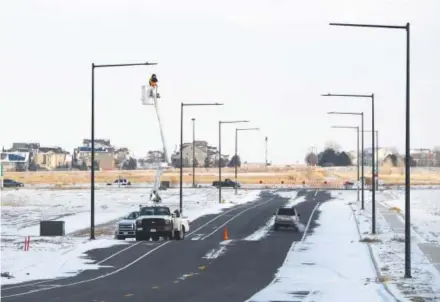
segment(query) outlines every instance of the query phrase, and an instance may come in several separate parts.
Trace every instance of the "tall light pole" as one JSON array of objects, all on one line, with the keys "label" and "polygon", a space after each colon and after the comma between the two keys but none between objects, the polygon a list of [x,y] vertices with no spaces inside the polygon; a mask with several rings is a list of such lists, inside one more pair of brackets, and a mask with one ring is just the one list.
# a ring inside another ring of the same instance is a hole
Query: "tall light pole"
[{"label": "tall light pole", "polygon": [[375,225],[375,213],[376,205],[375,207],[376,202],[375,193],[376,188],[375,187],[376,181],[375,174],[376,176],[375,169],[375,158],[374,154],[375,150],[375,108],[374,94],[333,94],[329,93],[321,96],[332,97],[340,97],[363,98],[368,98],[371,100],[372,110],[372,204],[373,210],[372,214],[373,218],[372,229],[372,234],[376,234]]},{"label": "tall light pole", "polygon": [[364,207],[365,196],[364,193],[364,165],[364,135],[363,131],[364,127],[364,117],[363,112],[329,112],[326,114],[337,115],[354,115],[361,116],[361,164],[362,162],[361,169],[362,180],[361,185],[361,208],[363,211]]},{"label": "tall light pole", "polygon": [[95,239],[95,223],[94,219],[95,213],[95,105],[94,96],[95,68],[109,68],[137,66],[146,66],[157,65],[157,63],[142,62],[144,63],[138,63],[116,64],[101,64],[99,65],[92,63],[92,82],[91,111],[91,170],[90,174],[91,180],[90,179],[91,188],[91,192],[90,199],[91,205],[90,228],[90,238],[91,240]]},{"label": "tall light pole", "polygon": [[192,118],[193,134],[192,150],[193,152],[192,157],[193,177],[193,188],[197,187],[196,186],[195,181],[195,118]]},{"label": "tall light pole", "polygon": [[[238,132],[241,131],[247,131],[256,130],[260,130],[260,128],[236,128],[235,135],[235,159],[234,163],[235,173],[235,181],[237,185],[238,179],[237,175],[238,173]],[[236,184],[235,189],[235,194],[237,194],[238,187]]]},{"label": "tall light pole", "polygon": [[220,103],[186,103],[182,102],[181,105],[181,113],[180,134],[180,163],[179,161],[180,169],[180,182],[179,201],[179,205],[180,213],[183,213],[183,112],[184,107],[189,106],[220,106],[224,104]]},{"label": "tall light pole", "polygon": [[[377,175],[376,180],[377,180],[379,172],[379,157],[378,153],[379,147],[379,140],[378,135],[379,137],[379,131],[377,130],[375,130],[376,146],[375,151],[375,155],[376,161],[375,159],[376,165],[376,171]],[[372,130],[364,130],[364,132],[372,132]],[[377,181],[376,183],[376,190],[377,188]]]},{"label": "tall light pole", "polygon": [[227,124],[246,123],[250,121],[244,120],[236,120],[234,121],[219,121],[219,137],[218,158],[219,179],[219,203],[221,203],[221,193],[222,187],[221,182],[221,172],[222,164],[221,145],[221,125],[223,124]]},{"label": "tall light pole", "polygon": [[357,189],[357,201],[361,200],[360,199],[360,195],[359,197],[360,191],[359,192],[360,176],[360,159],[359,140],[359,127],[351,126],[333,126],[330,128],[347,129],[356,129],[357,131],[357,178],[358,182]]},{"label": "tall light pole", "polygon": [[357,27],[370,28],[393,29],[406,30],[406,113],[405,118],[406,122],[405,131],[406,144],[405,149],[405,273],[404,278],[411,278],[411,240],[410,207],[410,24],[409,22],[402,26],[390,25],[364,24],[336,23],[330,23],[331,26]]}]

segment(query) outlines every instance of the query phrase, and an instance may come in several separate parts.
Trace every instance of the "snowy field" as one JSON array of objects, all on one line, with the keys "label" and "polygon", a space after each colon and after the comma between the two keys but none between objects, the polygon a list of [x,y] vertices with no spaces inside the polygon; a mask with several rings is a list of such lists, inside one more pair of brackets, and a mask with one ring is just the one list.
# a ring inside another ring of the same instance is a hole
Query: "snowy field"
[{"label": "snowy field", "polygon": [[[90,223],[90,192],[81,190],[35,190],[21,189],[2,192],[1,209],[1,274],[8,273],[15,278],[1,278],[2,284],[18,283],[24,281],[73,275],[84,269],[97,269],[98,265],[89,264],[89,260],[82,257],[87,250],[106,247],[118,244],[128,244],[128,242],[115,240],[110,236],[104,236],[92,242],[84,237],[67,236],[63,237],[39,237],[39,220],[65,220],[66,233],[70,234],[89,227]],[[259,196],[261,190],[240,191],[238,195],[234,195],[234,191],[226,189],[222,191],[223,198],[226,203],[218,204],[218,190],[211,188],[207,189],[184,189],[183,194],[183,213],[191,221],[203,215],[219,213],[224,209],[239,204],[255,201]],[[120,218],[137,209],[139,205],[148,203],[150,189],[134,189],[128,190],[122,189],[100,190],[95,191],[95,225],[104,224]],[[179,208],[179,189],[171,189],[161,192],[163,204],[168,206],[173,210]],[[24,251],[24,236],[30,236],[30,251]]]},{"label": "snowy field", "polygon": [[[411,223],[417,233],[427,242],[440,244],[440,190],[411,190]],[[381,201],[388,206],[393,207],[398,207],[403,215],[405,211],[405,200],[404,191],[393,190],[385,192],[381,197]]]}]

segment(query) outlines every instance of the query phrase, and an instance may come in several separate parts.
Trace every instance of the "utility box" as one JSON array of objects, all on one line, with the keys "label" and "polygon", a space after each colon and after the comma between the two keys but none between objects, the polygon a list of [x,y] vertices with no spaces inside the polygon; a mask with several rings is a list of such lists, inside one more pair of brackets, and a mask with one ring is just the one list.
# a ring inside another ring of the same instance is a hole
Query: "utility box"
[{"label": "utility box", "polygon": [[161,180],[159,189],[161,190],[165,190],[169,188],[170,188],[170,181],[162,181]]},{"label": "utility box", "polygon": [[40,221],[40,236],[65,236],[65,221]]}]

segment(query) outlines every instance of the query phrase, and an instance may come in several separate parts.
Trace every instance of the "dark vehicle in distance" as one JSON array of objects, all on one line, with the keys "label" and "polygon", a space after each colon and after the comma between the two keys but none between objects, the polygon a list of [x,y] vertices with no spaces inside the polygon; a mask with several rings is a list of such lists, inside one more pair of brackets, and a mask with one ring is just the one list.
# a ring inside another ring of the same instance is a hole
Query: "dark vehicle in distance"
[{"label": "dark vehicle in distance", "polygon": [[7,188],[11,188],[16,187],[14,188],[20,187],[24,187],[24,184],[20,182],[15,181],[11,179],[3,179],[3,187]]},{"label": "dark vehicle in distance", "polygon": [[[220,183],[221,187],[231,187],[235,188],[235,187],[239,188],[241,187],[240,183],[233,181],[230,179],[226,179]],[[219,181],[214,181],[212,185],[212,186],[219,187]]]}]

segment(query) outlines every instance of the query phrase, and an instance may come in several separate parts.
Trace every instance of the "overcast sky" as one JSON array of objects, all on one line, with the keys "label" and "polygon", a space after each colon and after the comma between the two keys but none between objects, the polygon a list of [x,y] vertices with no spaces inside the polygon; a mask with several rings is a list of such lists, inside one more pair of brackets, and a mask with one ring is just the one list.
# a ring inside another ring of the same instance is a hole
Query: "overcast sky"
[{"label": "overcast sky", "polygon": [[412,148],[429,148],[440,143],[440,138],[437,134],[440,97],[440,1],[332,0],[226,0],[112,1],[75,0],[71,1],[5,0],[0,3],[0,105],[1,119],[0,146],[10,147],[13,141],[39,142],[43,145],[59,145],[70,151],[90,135],[91,64],[129,63],[146,61],[157,62],[158,66],[98,69],[95,76],[96,138],[110,138],[114,145],[130,147],[138,157],[145,155],[148,150],[161,148],[159,129],[153,108],[140,104],[141,87],[153,72],[159,77],[161,114],[169,153],[179,144],[180,102],[224,102],[222,107],[186,108],[184,115],[185,142],[192,139],[191,118],[196,118],[196,138],[218,146],[218,120],[248,119],[252,123],[223,126],[222,142],[225,153],[233,154],[235,127],[261,127],[261,132],[240,132],[239,151],[245,161],[264,162],[264,136],[269,138],[269,160],[275,163],[294,163],[302,160],[309,147],[314,146],[321,150],[327,140],[335,140],[345,149],[355,149],[356,137],[354,131],[330,129],[331,125],[357,126],[361,120],[354,116],[327,116],[326,111],[364,111],[365,127],[371,129],[371,103],[366,99],[320,98],[321,93],[376,93],[376,125],[380,132],[380,146],[394,146],[403,151],[405,138],[405,31],[333,27],[328,22],[375,23],[404,25],[411,21],[411,48]]}]

